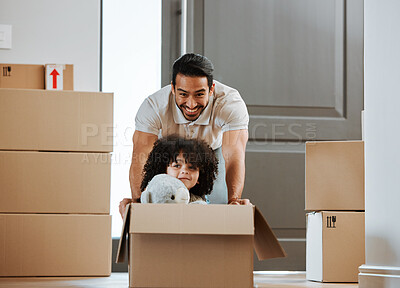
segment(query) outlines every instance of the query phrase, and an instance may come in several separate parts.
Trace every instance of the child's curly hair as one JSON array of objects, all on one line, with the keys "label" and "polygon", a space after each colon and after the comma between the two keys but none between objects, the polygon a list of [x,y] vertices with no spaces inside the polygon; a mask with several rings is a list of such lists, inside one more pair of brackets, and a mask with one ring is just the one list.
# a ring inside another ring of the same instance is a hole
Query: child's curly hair
[{"label": "child's curly hair", "polygon": [[212,191],[214,181],[218,172],[218,160],[213,150],[203,140],[187,139],[174,135],[157,140],[154,144],[153,148],[149,155],[143,170],[143,178],[140,188],[142,192],[146,189],[149,181],[156,175],[166,173],[168,165],[176,161],[177,156],[182,153],[186,162],[192,164],[194,168],[199,168],[199,175],[198,182],[200,182],[190,189],[190,193],[202,197],[211,193]]}]

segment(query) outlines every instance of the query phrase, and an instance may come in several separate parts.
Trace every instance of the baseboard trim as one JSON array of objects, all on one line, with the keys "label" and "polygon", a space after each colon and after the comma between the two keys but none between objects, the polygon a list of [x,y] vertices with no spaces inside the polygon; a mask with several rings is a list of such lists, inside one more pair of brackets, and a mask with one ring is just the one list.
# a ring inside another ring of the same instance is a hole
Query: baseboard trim
[{"label": "baseboard trim", "polygon": [[400,267],[388,266],[381,266],[363,265],[359,267],[360,274],[359,272],[359,288],[395,288],[400,287]]}]

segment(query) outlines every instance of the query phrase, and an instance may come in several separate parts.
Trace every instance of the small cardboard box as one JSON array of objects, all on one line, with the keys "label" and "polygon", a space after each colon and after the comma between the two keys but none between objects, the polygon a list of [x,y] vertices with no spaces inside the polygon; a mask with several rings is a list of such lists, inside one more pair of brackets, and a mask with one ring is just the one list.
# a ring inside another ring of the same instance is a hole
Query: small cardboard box
[{"label": "small cardboard box", "polygon": [[364,141],[323,141],[319,142],[306,142],[306,170],[305,209],[308,211],[347,210],[351,211],[364,210]]},{"label": "small cardboard box", "polygon": [[278,257],[285,257],[286,255],[260,211],[252,206],[218,205],[155,204],[131,204],[126,210],[123,229],[116,262],[124,262],[127,234],[129,245],[129,287],[230,287],[253,287],[253,246],[260,260]]},{"label": "small cardboard box", "polygon": [[111,215],[90,215],[14,214],[0,214],[0,276],[109,276],[111,272]]},{"label": "small cardboard box", "polygon": [[73,65],[69,64],[45,64],[45,89],[50,90],[73,90]]},{"label": "small cardboard box", "polygon": [[365,263],[365,227],[364,212],[352,212],[322,211],[322,212],[307,213],[306,252],[306,279],[321,282],[358,282],[358,267]]},{"label": "small cardboard box", "polygon": [[0,213],[61,213],[110,214],[110,195],[111,155],[107,153],[73,153],[0,151]]},{"label": "small cardboard box", "polygon": [[[0,63],[0,88],[34,89],[45,89],[47,86],[47,70],[48,66],[53,64],[40,65],[20,64],[8,64]],[[73,64],[64,64],[59,66],[61,67],[61,71],[62,77],[54,75],[56,80],[62,80],[57,90],[73,90],[73,74]],[[49,75],[50,73],[53,71],[49,71]]]},{"label": "small cardboard box", "polygon": [[113,93],[57,91],[19,89],[0,89],[0,150],[30,150],[53,151],[100,152],[111,152],[113,145]]},{"label": "small cardboard box", "polygon": [[6,64],[0,63],[0,88],[10,88],[33,89],[44,89],[45,85],[45,80],[44,65],[36,65],[14,64]]}]

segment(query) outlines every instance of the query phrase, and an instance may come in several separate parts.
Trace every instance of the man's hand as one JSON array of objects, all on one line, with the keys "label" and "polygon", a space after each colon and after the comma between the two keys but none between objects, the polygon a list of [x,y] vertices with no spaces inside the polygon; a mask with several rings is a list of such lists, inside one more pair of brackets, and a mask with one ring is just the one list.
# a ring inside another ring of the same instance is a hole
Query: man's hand
[{"label": "man's hand", "polygon": [[119,207],[119,211],[121,215],[122,218],[124,218],[125,210],[126,210],[126,206],[131,203],[133,203],[133,200],[130,198],[125,198],[121,201],[120,202]]},{"label": "man's hand", "polygon": [[230,205],[252,205],[252,204],[249,199],[240,199],[234,198],[228,201],[229,206]]}]

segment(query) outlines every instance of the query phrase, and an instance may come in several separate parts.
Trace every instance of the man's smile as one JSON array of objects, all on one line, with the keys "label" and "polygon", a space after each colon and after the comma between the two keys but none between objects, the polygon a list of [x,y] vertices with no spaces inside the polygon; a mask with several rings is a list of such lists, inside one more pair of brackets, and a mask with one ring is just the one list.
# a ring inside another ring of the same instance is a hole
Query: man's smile
[{"label": "man's smile", "polygon": [[201,106],[196,106],[196,107],[191,109],[188,107],[184,105],[181,106],[186,113],[187,114],[192,115],[196,115],[201,108]]},{"label": "man's smile", "polygon": [[185,109],[190,113],[193,113],[197,111],[198,109],[199,108],[190,109],[186,107]]}]

